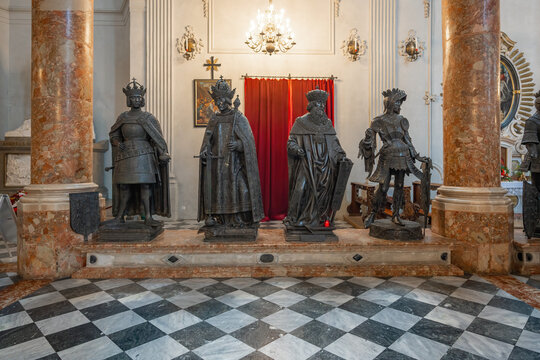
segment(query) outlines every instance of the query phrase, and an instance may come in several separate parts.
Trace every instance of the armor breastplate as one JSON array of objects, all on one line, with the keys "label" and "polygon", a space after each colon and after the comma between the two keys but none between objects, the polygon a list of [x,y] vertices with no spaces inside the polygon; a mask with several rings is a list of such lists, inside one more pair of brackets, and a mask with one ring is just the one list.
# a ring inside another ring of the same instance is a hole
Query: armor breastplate
[{"label": "armor breastplate", "polygon": [[146,132],[142,126],[137,123],[126,123],[124,124],[123,124],[121,129],[123,137],[124,137],[125,141],[134,140],[146,140]]}]

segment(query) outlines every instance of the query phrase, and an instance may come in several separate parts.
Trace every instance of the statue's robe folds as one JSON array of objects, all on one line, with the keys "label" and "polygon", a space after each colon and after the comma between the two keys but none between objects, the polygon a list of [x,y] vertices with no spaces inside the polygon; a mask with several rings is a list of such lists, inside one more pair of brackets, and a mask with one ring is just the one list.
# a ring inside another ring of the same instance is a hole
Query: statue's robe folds
[{"label": "statue's robe folds", "polygon": [[[235,110],[227,114],[215,113],[208,123],[201,147],[201,153],[206,149],[207,155],[214,157],[205,161],[201,157],[199,171],[199,194],[198,221],[204,220],[207,216],[216,215],[228,215],[242,213],[251,213],[253,222],[259,222],[264,216],[256,149],[253,134],[247,118],[239,111]],[[229,151],[228,143],[235,140],[241,144],[239,151]],[[205,192],[211,188],[210,204],[205,204]],[[207,169],[209,163],[211,168]]]},{"label": "statue's robe folds", "polygon": [[[329,119],[322,125],[316,125],[309,117],[309,113],[297,118],[291,130],[287,146],[288,152],[289,186],[289,206],[287,216],[283,223],[289,226],[316,228],[324,227],[325,220],[332,221],[331,203],[338,174],[338,162],[346,157],[345,152],[339,142],[334,129]],[[299,148],[305,152],[305,156],[298,155]]]},{"label": "statue's robe folds", "polygon": [[[109,134],[112,146],[112,161],[114,166],[113,171],[119,171],[124,174],[121,175],[113,173],[112,200],[112,212],[113,216],[117,216],[120,202],[119,196],[120,192],[118,187],[122,183],[132,185],[136,185],[139,183],[147,183],[151,184],[152,193],[150,205],[151,207],[151,214],[155,214],[166,217],[171,217],[169,187],[169,172],[168,163],[159,161],[159,154],[168,154],[167,145],[163,137],[160,125],[157,119],[150,113],[141,111],[139,116],[135,118],[129,115],[129,110],[120,115],[115,123],[112,127]],[[152,153],[148,152],[145,146],[140,146],[140,150],[136,145],[130,145],[123,151],[113,144],[113,139],[118,138],[120,142],[123,142],[122,127],[125,124],[132,124],[134,123],[140,125],[146,133],[147,137],[147,141],[153,149]],[[119,178],[126,178],[124,163],[136,164],[138,159],[145,163],[152,161],[154,166],[148,167],[155,171],[153,182],[146,179],[137,182],[135,174],[130,181],[124,181]],[[144,213],[143,206],[140,197],[140,189],[133,190],[126,208],[126,215],[139,215]]]},{"label": "statue's robe folds", "polygon": [[[521,142],[523,145],[534,144],[536,145],[538,151],[540,152],[540,113],[538,111],[526,120],[524,134]],[[531,173],[540,173],[540,157],[533,158],[529,153],[527,153],[521,167],[523,171],[531,171]]]}]

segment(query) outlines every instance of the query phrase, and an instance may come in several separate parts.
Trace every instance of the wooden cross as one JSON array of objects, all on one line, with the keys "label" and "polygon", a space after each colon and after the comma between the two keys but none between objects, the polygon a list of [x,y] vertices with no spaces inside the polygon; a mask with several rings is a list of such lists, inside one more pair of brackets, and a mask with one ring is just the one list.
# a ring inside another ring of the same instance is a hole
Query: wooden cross
[{"label": "wooden cross", "polygon": [[207,58],[206,63],[207,64],[203,64],[207,71],[211,71],[211,79],[214,79],[214,71],[218,71],[218,67],[222,65],[217,63],[218,59],[214,59],[214,56],[211,56],[209,60]]}]

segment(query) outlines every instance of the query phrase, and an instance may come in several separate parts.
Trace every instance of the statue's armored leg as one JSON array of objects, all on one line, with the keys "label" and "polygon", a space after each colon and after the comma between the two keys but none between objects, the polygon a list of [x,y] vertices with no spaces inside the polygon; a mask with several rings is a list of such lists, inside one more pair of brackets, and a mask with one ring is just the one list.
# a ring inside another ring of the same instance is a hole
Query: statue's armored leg
[{"label": "statue's armored leg", "polygon": [[142,201],[145,213],[145,224],[150,226],[154,226],[159,224],[159,222],[155,221],[152,217],[150,204],[151,192],[151,184],[140,184],[141,197],[141,201]]},{"label": "statue's armored leg", "polygon": [[124,215],[126,210],[130,195],[130,189],[128,184],[119,184],[119,190],[120,194],[119,195],[120,201],[118,211],[115,220],[121,222],[125,222],[124,217]]},{"label": "statue's armored leg", "polygon": [[382,207],[386,198],[387,192],[389,188],[391,174],[390,176],[390,172],[385,179],[384,183],[379,183],[379,187],[375,193],[374,198],[372,211],[369,215],[364,222],[364,227],[367,228],[372,224],[375,219],[376,215],[381,207]]},{"label": "statue's armored leg", "polygon": [[396,224],[400,225],[404,225],[400,217],[400,211],[403,206],[404,196],[404,189],[403,191],[405,171],[401,170],[395,174],[395,180],[393,197],[392,208],[393,212],[392,213],[392,221]]}]

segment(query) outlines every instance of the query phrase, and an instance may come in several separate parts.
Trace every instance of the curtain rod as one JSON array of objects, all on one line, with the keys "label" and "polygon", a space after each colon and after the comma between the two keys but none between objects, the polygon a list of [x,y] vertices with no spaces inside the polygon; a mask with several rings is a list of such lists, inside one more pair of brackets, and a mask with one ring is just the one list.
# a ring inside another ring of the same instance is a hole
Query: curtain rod
[{"label": "curtain rod", "polygon": [[291,73],[287,76],[272,76],[256,75],[252,75],[250,76],[246,73],[247,74],[240,76],[244,79],[249,77],[250,78],[266,78],[287,79],[327,79],[336,80],[339,78],[332,75],[329,77],[322,77],[302,76],[291,76]]}]

